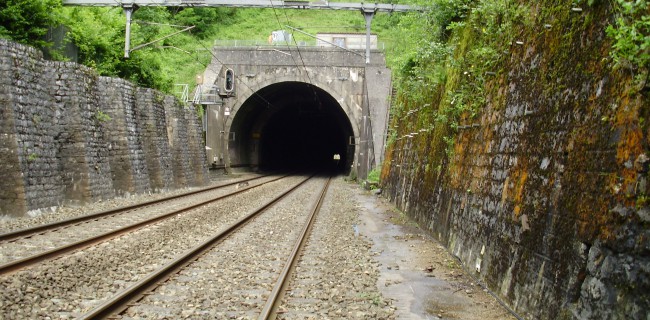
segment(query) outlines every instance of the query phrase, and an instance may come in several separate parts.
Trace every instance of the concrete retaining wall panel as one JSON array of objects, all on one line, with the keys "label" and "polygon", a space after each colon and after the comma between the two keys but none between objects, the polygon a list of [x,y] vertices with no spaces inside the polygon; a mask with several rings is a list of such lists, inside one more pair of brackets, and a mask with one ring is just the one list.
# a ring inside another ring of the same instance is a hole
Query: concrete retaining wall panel
[{"label": "concrete retaining wall panel", "polygon": [[117,195],[126,195],[134,193],[141,193],[149,190],[148,170],[144,156],[140,126],[138,122],[135,106],[135,87],[126,80],[107,77],[100,77],[98,85],[98,92],[100,92],[100,99],[101,111],[106,115],[101,117],[103,124],[109,126],[112,133],[109,137],[109,144],[108,148],[112,179],[114,188]]},{"label": "concrete retaining wall panel", "polygon": [[190,168],[190,161],[188,149],[188,145],[183,142],[187,141],[187,122],[184,115],[184,110],[178,105],[174,99],[166,98],[163,103],[164,104],[168,133],[168,138],[170,142],[170,149],[173,156],[172,158],[174,177],[174,183],[175,187],[181,186],[189,184],[193,184],[193,174]]},{"label": "concrete retaining wall panel", "polygon": [[0,41],[0,46],[3,58],[1,63],[4,75],[2,81],[3,135],[3,154],[6,179],[3,179],[3,199],[7,204],[2,210],[2,214],[11,214],[16,210],[21,211],[55,207],[63,200],[58,191],[62,186],[61,178],[56,173],[58,169],[57,152],[54,142],[60,130],[58,123],[52,123],[51,119],[55,118],[56,110],[53,106],[53,98],[49,93],[49,84],[53,81],[54,73],[51,69],[44,73],[45,65],[40,51],[5,41]]},{"label": "concrete retaining wall panel", "polygon": [[61,112],[61,118],[65,119],[62,128],[63,138],[59,142],[59,154],[62,160],[62,169],[65,188],[64,192],[66,201],[80,205],[100,199],[106,199],[114,196],[110,166],[108,158],[108,145],[105,135],[105,123],[101,120],[99,100],[96,88],[98,77],[92,69],[73,63],[52,63],[58,71],[57,86],[55,93],[56,100]]},{"label": "concrete retaining wall panel", "polygon": [[187,141],[189,161],[189,166],[193,179],[193,185],[204,185],[207,181],[207,162],[205,144],[205,139],[203,135],[203,127],[197,116],[197,111],[192,104],[188,108],[184,109],[184,116],[187,123]]}]

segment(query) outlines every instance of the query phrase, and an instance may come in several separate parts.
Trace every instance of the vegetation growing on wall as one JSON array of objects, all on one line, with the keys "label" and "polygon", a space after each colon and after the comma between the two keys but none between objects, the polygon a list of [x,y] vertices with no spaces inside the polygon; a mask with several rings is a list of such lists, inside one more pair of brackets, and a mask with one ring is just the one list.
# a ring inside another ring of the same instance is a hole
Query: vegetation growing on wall
[{"label": "vegetation growing on wall", "polygon": [[[393,122],[388,140],[389,146],[399,138],[396,129],[402,121],[407,122],[412,114],[419,113],[418,122],[409,130],[416,131],[421,130],[434,131],[448,143],[447,156],[452,156],[451,144],[459,125],[463,126],[470,123],[486,103],[486,79],[499,75],[511,49],[524,44],[524,39],[516,39],[524,28],[532,25],[531,9],[526,2],[511,0],[490,0],[482,1],[460,0],[435,0],[431,1],[419,1],[419,5],[429,9],[424,12],[411,14],[399,20],[394,33],[414,35],[399,38],[397,45],[389,49],[389,62],[397,71],[395,85],[399,94],[391,110]],[[648,86],[650,62],[650,17],[647,0],[636,1],[616,0],[611,3],[617,13],[616,23],[607,27],[607,35],[613,40],[610,54],[617,68],[628,70],[635,77],[638,91]],[[575,6],[583,5],[590,6],[603,5],[601,0],[576,1]]]},{"label": "vegetation growing on wall", "polygon": [[615,9],[617,12],[616,23],[607,27],[607,35],[614,40],[610,54],[614,61],[616,67],[628,69],[634,76],[640,90],[645,86],[649,85],[648,80],[650,72],[650,10],[648,10],[650,2],[643,0],[635,1],[615,0]]},{"label": "vegetation growing on wall", "polygon": [[[400,32],[418,36],[403,40],[409,50],[390,56],[392,64],[398,67],[396,83],[398,97],[391,110],[393,130],[389,135],[389,145],[399,138],[394,129],[403,122],[410,126],[410,130],[416,132],[433,132],[447,144],[445,157],[449,158],[453,153],[454,138],[459,126],[469,125],[486,103],[485,80],[500,73],[507,51],[518,42],[515,38],[516,31],[531,23],[527,5],[513,0],[491,0],[481,1],[459,0],[436,0],[431,3],[424,1],[419,4],[430,9],[424,12],[412,14],[400,22]],[[417,112],[417,124],[409,122]]]},{"label": "vegetation growing on wall", "polygon": [[26,44],[30,44],[42,47],[48,45],[43,39],[50,26],[56,25],[59,18],[54,12],[58,11],[60,7],[60,0],[4,0],[0,7],[0,37],[12,39],[17,42]]},{"label": "vegetation growing on wall", "polygon": [[[648,161],[650,135],[647,80],[649,31],[647,1],[549,0],[534,2],[515,0],[456,1],[434,0],[430,11],[411,17],[413,21],[424,21],[423,26],[399,24],[417,36],[409,40],[415,47],[392,59],[400,66],[395,83],[399,91],[391,112],[389,143],[382,173],[384,194],[442,242],[508,303],[528,318],[643,318],[648,300],[638,296],[649,284],[634,277],[618,276],[647,264],[645,249],[648,221]],[[614,272],[601,261],[618,258]]]}]

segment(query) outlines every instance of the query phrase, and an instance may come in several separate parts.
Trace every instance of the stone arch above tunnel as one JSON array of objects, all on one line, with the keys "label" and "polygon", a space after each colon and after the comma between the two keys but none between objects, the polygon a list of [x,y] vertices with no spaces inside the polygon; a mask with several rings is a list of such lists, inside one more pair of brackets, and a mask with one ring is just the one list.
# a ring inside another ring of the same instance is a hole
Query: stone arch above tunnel
[{"label": "stone arch above tunnel", "polygon": [[[340,107],[346,114],[352,126],[354,133],[354,137],[359,137],[359,130],[358,125],[362,116],[362,101],[354,101],[362,99],[362,97],[353,98],[353,94],[348,93],[347,96],[329,84],[319,80],[317,76],[310,78],[312,83],[306,82],[296,81],[298,77],[289,73],[275,78],[268,75],[259,81],[256,81],[245,87],[244,92],[239,94],[237,98],[231,103],[230,116],[226,121],[226,130],[231,128],[233,121],[242,105],[247,101],[257,95],[259,91],[265,88],[282,83],[300,83],[306,85],[310,85],[319,90],[322,90],[334,98]],[[298,71],[294,68],[293,72]]]}]

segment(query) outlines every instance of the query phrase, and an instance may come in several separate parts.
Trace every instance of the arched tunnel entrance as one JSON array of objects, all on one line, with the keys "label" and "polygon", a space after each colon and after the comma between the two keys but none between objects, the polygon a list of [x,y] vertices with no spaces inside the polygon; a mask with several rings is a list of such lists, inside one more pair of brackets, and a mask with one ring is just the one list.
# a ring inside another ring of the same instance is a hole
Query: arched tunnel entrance
[{"label": "arched tunnel entrance", "polygon": [[[230,130],[237,137],[228,145],[238,155],[239,161],[246,161],[262,170],[309,170],[314,171],[333,170],[339,173],[347,173],[353,161],[355,149],[349,142],[354,133],[349,119],[340,104],[326,91],[310,84],[301,82],[281,82],[262,88],[244,102],[235,115]],[[340,161],[333,160],[335,153],[340,155]]]}]

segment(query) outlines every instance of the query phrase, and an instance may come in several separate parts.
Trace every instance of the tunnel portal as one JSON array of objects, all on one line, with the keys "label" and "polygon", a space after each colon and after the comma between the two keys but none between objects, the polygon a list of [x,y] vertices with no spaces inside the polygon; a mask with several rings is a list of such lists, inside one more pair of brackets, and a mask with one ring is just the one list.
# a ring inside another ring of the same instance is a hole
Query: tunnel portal
[{"label": "tunnel portal", "polygon": [[[268,171],[283,170],[334,170],[340,173],[347,173],[352,163],[355,150],[349,139],[354,135],[351,123],[338,102],[329,94],[320,88],[304,82],[280,82],[262,88],[246,100],[235,115],[230,131],[236,133],[235,146],[239,153],[240,160],[247,159],[262,170]],[[334,154],[340,154],[340,160],[336,162],[333,158]]]},{"label": "tunnel portal", "polygon": [[[387,134],[388,112],[392,90],[390,69],[386,68],[384,56],[379,50],[372,51],[370,62],[365,61],[364,55],[350,50],[342,50],[338,48],[289,46],[281,49],[273,46],[233,47],[214,46],[213,51],[214,58],[197,83],[196,94],[200,94],[199,102],[205,105],[203,118],[206,137],[206,156],[212,169],[230,172],[235,168],[267,170],[305,168],[319,169],[333,166],[333,155],[338,153],[341,158],[336,169],[354,178],[363,178],[382,161]],[[235,81],[229,84],[227,80],[230,69]],[[213,99],[216,91],[219,98]]]}]

